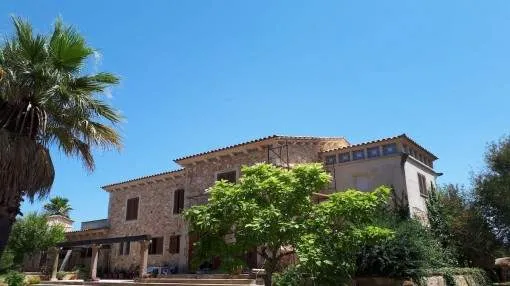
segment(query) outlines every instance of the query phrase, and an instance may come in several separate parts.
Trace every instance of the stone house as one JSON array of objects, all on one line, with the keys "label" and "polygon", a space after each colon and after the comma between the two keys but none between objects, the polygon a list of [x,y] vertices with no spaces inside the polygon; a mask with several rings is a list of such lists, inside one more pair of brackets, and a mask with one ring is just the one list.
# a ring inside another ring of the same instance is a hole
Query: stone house
[{"label": "stone house", "polygon": [[[102,187],[109,195],[108,218],[100,221],[84,222],[81,230],[67,233],[68,243],[61,246],[75,247],[93,241],[102,241],[101,247],[95,245],[91,255],[101,272],[113,272],[122,269],[134,269],[140,265],[142,273],[146,272],[144,264],[150,268],[165,272],[173,269],[183,273],[188,271],[194,238],[188,234],[187,226],[182,217],[182,209],[207,202],[207,189],[220,179],[235,181],[240,175],[241,166],[264,162],[289,167],[300,163],[321,162],[332,175],[333,179],[330,187],[322,192],[327,194],[352,188],[368,191],[382,184],[394,187],[396,201],[408,209],[412,216],[426,222],[426,200],[427,192],[441,174],[433,170],[433,162],[438,158],[403,133],[403,135],[353,145],[341,137],[270,136],[230,146],[179,158],[174,161],[183,168],[107,185]],[[247,262],[252,268],[262,261],[255,254],[247,255]],[[88,251],[86,247],[79,251],[81,259],[87,256]],[[150,243],[134,243],[144,237],[150,238]]]}]

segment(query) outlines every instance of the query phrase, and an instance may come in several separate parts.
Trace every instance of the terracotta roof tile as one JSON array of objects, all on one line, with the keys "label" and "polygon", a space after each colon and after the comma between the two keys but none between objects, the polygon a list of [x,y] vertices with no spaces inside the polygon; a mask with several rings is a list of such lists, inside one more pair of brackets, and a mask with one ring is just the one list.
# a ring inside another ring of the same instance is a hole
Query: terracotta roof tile
[{"label": "terracotta roof tile", "polygon": [[297,136],[275,135],[268,136],[244,142],[215,149],[203,152],[182,157],[174,160],[175,162],[179,162],[188,159],[205,155],[217,152],[234,148],[263,141],[273,139],[286,140],[342,140],[346,139],[342,137],[327,137],[305,136]]},{"label": "terracotta roof tile", "polygon": [[149,175],[128,180],[120,182],[102,186],[101,188],[107,190],[107,188],[113,187],[114,186],[123,184],[137,181],[155,177],[162,176],[166,175],[173,174],[180,172],[184,170],[183,168],[175,170],[163,172],[151,175]]}]

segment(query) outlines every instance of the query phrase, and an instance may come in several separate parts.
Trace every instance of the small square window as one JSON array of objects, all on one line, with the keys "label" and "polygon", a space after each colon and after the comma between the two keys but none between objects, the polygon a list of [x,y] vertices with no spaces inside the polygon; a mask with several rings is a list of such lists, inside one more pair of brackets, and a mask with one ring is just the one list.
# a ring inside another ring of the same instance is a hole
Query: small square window
[{"label": "small square window", "polygon": [[343,153],[339,154],[339,162],[341,163],[350,161],[350,153],[348,152]]},{"label": "small square window", "polygon": [[[383,148],[383,155],[388,155],[397,153],[397,148],[396,143],[390,143],[392,144],[387,144],[382,146]],[[405,146],[404,149],[405,151],[405,148],[408,146]]]},{"label": "small square window", "polygon": [[327,165],[331,165],[336,163],[336,155],[329,155],[331,156],[326,156],[325,160],[326,164]]},{"label": "small square window", "polygon": [[365,154],[364,150],[356,150],[358,151],[353,151],[353,160],[360,160],[365,158]]},{"label": "small square window", "polygon": [[216,181],[219,181],[224,180],[231,183],[236,183],[237,179],[237,173],[234,169],[234,171],[230,171],[218,173],[216,176]]},{"label": "small square window", "polygon": [[158,255],[163,253],[163,237],[156,237],[152,238],[149,245],[148,254],[151,255]]},{"label": "small square window", "polygon": [[380,149],[378,145],[377,147],[375,147],[367,148],[367,157],[370,158],[379,157],[380,155]]}]

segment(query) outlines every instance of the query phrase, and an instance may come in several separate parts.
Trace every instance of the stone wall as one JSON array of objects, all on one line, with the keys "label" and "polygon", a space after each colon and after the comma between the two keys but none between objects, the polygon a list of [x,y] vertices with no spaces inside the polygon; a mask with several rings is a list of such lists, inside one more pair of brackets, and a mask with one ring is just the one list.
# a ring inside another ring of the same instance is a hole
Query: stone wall
[{"label": "stone wall", "polygon": [[[186,254],[184,247],[185,243],[183,239],[184,221],[181,214],[173,214],[173,205],[174,191],[184,187],[184,177],[153,183],[145,183],[142,185],[138,185],[122,190],[110,192],[109,207],[109,218],[110,226],[108,237],[132,236],[148,234],[154,237],[163,237],[163,254],[159,255],[149,255],[148,265],[162,265],[170,263],[179,265],[179,268],[185,268],[187,262],[185,256],[180,257],[181,254]],[[139,242],[132,242],[129,255],[119,255],[119,244],[112,245],[111,258],[111,268],[126,269],[139,265],[140,255]],[[137,220],[126,221],[126,213],[127,199],[139,197],[139,201],[138,216]],[[169,240],[171,235],[181,235],[180,252],[179,254],[170,254],[168,250],[169,246]]]}]

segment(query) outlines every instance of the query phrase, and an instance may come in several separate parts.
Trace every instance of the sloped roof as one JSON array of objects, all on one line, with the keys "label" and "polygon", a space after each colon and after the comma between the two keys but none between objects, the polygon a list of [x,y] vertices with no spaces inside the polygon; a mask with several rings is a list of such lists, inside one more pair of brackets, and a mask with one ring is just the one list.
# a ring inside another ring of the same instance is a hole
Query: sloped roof
[{"label": "sloped roof", "polygon": [[298,136],[276,135],[271,135],[264,137],[255,139],[232,145],[227,146],[207,151],[186,156],[173,160],[178,163],[184,160],[218,152],[234,148],[251,144],[273,139],[280,140],[343,140],[348,141],[342,137],[327,137],[305,136]]},{"label": "sloped roof", "polygon": [[168,171],[150,175],[140,177],[116,183],[114,183],[102,186],[101,188],[106,190],[109,188],[119,185],[143,180],[157,177],[170,175],[179,173],[185,169],[181,169],[183,168],[175,170],[169,171]]}]

